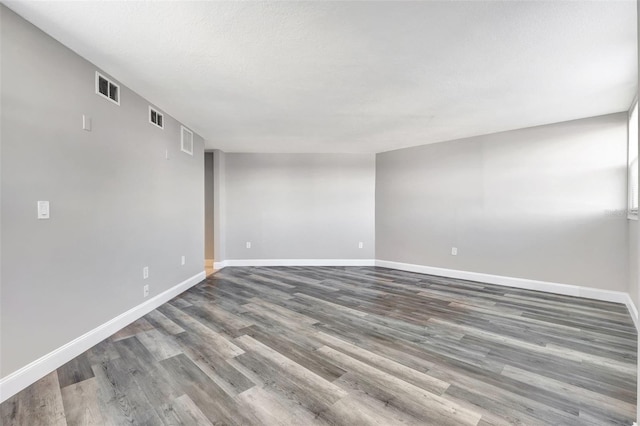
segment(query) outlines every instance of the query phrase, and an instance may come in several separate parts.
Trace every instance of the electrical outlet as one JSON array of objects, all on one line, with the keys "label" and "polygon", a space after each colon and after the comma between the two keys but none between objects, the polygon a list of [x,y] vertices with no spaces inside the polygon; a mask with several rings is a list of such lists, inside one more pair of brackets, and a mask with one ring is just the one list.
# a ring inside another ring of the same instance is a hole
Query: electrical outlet
[{"label": "electrical outlet", "polygon": [[251,248],[251,242],[246,242],[246,248],[249,249]]},{"label": "electrical outlet", "polygon": [[182,256],[181,257],[181,265],[185,265],[186,261],[186,259],[184,255]]},{"label": "electrical outlet", "polygon": [[145,285],[143,288],[143,294],[145,298],[149,296],[149,285]]},{"label": "electrical outlet", "polygon": [[149,267],[144,267],[143,270],[143,279],[147,279],[149,276]]},{"label": "electrical outlet", "polygon": [[363,242],[359,242],[358,244],[358,248],[361,249],[362,249],[364,245]]},{"label": "electrical outlet", "polygon": [[457,256],[458,252],[457,248],[456,247],[452,247],[451,251],[451,255],[456,256]]}]

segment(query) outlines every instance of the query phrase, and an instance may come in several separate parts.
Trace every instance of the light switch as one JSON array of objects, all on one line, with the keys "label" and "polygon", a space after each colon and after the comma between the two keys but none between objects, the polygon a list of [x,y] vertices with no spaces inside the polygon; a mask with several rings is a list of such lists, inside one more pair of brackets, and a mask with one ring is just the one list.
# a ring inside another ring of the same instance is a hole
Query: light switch
[{"label": "light switch", "polygon": [[49,219],[50,212],[49,205],[49,201],[38,201],[37,203],[37,207],[38,219]]},{"label": "light switch", "polygon": [[91,118],[85,115],[82,116],[83,126],[83,130],[90,131],[91,131]]}]

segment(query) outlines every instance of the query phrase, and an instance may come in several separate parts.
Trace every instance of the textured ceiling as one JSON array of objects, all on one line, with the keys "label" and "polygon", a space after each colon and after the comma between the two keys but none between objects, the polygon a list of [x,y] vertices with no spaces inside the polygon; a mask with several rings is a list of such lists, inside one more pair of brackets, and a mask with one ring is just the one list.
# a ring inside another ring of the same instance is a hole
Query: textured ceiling
[{"label": "textured ceiling", "polygon": [[627,110],[637,89],[636,1],[557,1],[331,2],[4,2],[13,10],[201,134],[207,147],[233,152],[375,152]]}]

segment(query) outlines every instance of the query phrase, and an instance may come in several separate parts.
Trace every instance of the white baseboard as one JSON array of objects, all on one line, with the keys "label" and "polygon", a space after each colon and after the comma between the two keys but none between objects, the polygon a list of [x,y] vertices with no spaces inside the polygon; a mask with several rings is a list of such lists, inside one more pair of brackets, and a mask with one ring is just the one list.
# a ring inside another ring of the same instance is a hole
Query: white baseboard
[{"label": "white baseboard", "polygon": [[205,267],[209,267],[210,268],[214,267],[214,259],[205,259]]},{"label": "white baseboard", "polygon": [[638,316],[638,310],[630,296],[627,293],[627,299],[625,303],[629,311],[631,317],[634,322],[636,329],[640,331],[640,324]]},{"label": "white baseboard", "polygon": [[239,260],[227,260],[218,264],[225,264],[220,267],[230,266],[375,266],[375,259],[243,259]]},{"label": "white baseboard", "polygon": [[205,279],[207,275],[204,271],[193,276],[160,294],[129,310],[55,350],[34,361],[0,380],[0,402],[2,402],[58,368],[116,332],[155,309]]},{"label": "white baseboard", "polygon": [[227,266],[227,261],[223,261],[219,262],[214,262],[213,267],[214,269],[218,270],[222,269]]},{"label": "white baseboard", "polygon": [[443,268],[381,260],[376,260],[375,265],[381,267],[432,275],[473,281],[511,287],[579,297],[611,302],[621,303],[626,305],[637,329],[638,329],[638,312],[628,293],[624,292],[599,289],[573,285],[519,278],[456,270]]}]

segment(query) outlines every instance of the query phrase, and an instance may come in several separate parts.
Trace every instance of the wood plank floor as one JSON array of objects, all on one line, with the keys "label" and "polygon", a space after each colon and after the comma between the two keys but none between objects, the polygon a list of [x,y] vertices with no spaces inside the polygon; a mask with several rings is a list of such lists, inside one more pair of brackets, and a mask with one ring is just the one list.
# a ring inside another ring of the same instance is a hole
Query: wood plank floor
[{"label": "wood plank floor", "polygon": [[104,341],[0,405],[1,425],[200,425],[219,424],[242,425],[394,425],[603,425],[607,424],[632,425],[636,410],[636,329],[623,305],[371,267],[246,267],[224,269]]}]

